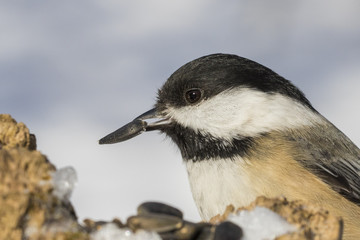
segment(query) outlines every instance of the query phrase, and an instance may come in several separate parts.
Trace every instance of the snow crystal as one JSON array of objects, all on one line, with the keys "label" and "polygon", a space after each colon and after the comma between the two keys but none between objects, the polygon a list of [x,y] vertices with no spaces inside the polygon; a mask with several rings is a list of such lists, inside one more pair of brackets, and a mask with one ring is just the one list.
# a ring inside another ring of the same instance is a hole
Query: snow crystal
[{"label": "snow crystal", "polygon": [[278,214],[267,208],[263,207],[257,207],[251,211],[244,210],[237,213],[238,214],[233,214],[228,217],[228,220],[234,223],[239,225],[242,229],[244,234],[242,240],[271,240],[276,238],[276,237],[287,233],[296,231],[297,229],[295,226],[290,224]]},{"label": "snow crystal", "polygon": [[143,239],[150,240],[161,240],[161,238],[157,233],[143,230],[139,230],[135,232],[135,233],[128,229],[124,228],[120,228],[114,224],[113,223],[109,223],[105,225],[101,227],[101,229],[91,234],[90,239],[93,240],[145,240]]},{"label": "snow crystal", "polygon": [[59,169],[53,173],[52,178],[54,188],[53,193],[54,195],[60,199],[65,200],[69,200],[70,197],[77,181],[77,175],[75,169],[72,167],[65,167],[60,169]]}]

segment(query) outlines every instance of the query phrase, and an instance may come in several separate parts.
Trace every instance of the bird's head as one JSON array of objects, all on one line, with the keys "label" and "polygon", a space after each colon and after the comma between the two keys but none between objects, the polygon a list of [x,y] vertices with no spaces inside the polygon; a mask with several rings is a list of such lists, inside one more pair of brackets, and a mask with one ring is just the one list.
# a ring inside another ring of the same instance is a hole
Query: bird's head
[{"label": "bird's head", "polygon": [[136,118],[131,122],[100,140],[100,144],[116,143],[129,139],[145,131],[159,130],[167,134],[180,148],[184,160],[199,161],[212,158],[232,157],[233,154],[241,155],[246,153],[251,146],[255,138],[273,131],[280,131],[312,125],[318,121],[320,116],[314,109],[301,91],[288,81],[271,70],[253,61],[235,55],[223,54],[213,54],[196,59],[186,64],[173,73],[158,92],[158,98],[154,108]]}]

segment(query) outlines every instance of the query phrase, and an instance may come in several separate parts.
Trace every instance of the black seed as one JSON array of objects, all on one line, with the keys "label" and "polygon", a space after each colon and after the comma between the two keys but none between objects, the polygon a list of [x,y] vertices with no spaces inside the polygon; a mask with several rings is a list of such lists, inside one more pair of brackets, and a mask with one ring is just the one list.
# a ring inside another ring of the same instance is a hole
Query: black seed
[{"label": "black seed", "polygon": [[156,202],[145,202],[139,206],[137,210],[139,215],[156,214],[163,214],[177,217],[181,219],[183,218],[183,213],[179,210],[173,207],[162,203]]},{"label": "black seed", "polygon": [[243,235],[242,229],[237,225],[231,222],[221,222],[216,228],[215,233],[214,240],[240,240]]},{"label": "black seed", "polygon": [[173,216],[167,215],[153,214],[149,214],[147,215],[137,216],[133,216],[127,219],[127,226],[134,231],[139,230],[137,229],[142,229],[150,231],[154,231],[158,233],[162,233],[177,230],[183,227],[183,223],[182,219]]}]

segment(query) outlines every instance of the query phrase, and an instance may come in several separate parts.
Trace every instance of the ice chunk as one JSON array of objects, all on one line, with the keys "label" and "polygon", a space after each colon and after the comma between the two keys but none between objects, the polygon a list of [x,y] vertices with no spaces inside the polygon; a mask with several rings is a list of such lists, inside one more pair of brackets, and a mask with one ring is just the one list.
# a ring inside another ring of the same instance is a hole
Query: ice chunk
[{"label": "ice chunk", "polygon": [[244,234],[242,240],[270,240],[274,239],[278,236],[291,232],[297,231],[297,228],[289,223],[279,215],[267,208],[263,207],[257,207],[251,211],[244,210],[237,213],[238,214],[233,214],[228,217],[228,220],[234,223],[239,225],[242,229]]},{"label": "ice chunk", "polygon": [[58,198],[63,200],[68,201],[76,184],[77,180],[77,175],[75,169],[72,167],[66,167],[59,169],[53,173],[52,178],[54,188],[53,193]]},{"label": "ice chunk", "polygon": [[113,223],[109,223],[105,225],[101,228],[101,229],[91,234],[90,239],[93,240],[145,240],[143,239],[150,240],[161,240],[161,238],[156,232],[152,232],[143,230],[139,230],[135,232],[135,233],[130,230],[126,228],[120,228],[116,225]]}]

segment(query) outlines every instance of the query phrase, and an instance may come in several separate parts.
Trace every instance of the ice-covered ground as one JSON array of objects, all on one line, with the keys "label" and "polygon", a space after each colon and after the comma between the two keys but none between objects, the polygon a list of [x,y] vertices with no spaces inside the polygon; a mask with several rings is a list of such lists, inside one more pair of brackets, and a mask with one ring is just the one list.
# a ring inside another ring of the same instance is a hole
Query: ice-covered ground
[{"label": "ice-covered ground", "polygon": [[139,230],[134,233],[131,230],[127,229],[122,229],[118,228],[115,224],[111,223],[109,223],[104,226],[98,231],[92,234],[90,239],[93,240],[161,240],[161,238],[157,233],[143,230]]},{"label": "ice-covered ground", "polygon": [[276,237],[287,233],[296,231],[296,227],[290,224],[278,214],[265,207],[257,207],[250,211],[244,210],[237,213],[229,216],[228,220],[238,225],[242,228],[243,232],[243,236],[242,240],[271,240],[276,238]]},{"label": "ice-covered ground", "polygon": [[[284,234],[296,231],[298,229],[293,225],[289,224],[286,220],[274,212],[264,207],[257,207],[251,211],[244,210],[229,216],[228,220],[238,225],[242,228],[243,234],[241,240],[272,240]],[[148,231],[141,230],[134,233],[128,229],[120,229],[114,223],[109,223],[96,232],[91,235],[91,240],[145,240],[143,239],[152,240],[160,240],[161,238],[157,233]]]},{"label": "ice-covered ground", "polygon": [[[242,240],[268,240],[275,239],[276,237],[287,233],[296,231],[296,227],[290,224],[278,214],[265,207],[257,207],[250,211],[246,210],[240,211],[235,214],[231,214],[228,218],[228,220],[240,226],[243,231],[243,235]],[[153,240],[160,240],[161,238],[157,233],[148,231],[141,230],[134,233],[128,229],[121,229],[112,223],[108,223],[99,230],[91,235],[91,240],[138,240],[142,239]],[[54,194],[59,198],[65,200],[69,200],[74,189],[77,179],[76,170],[72,167],[66,167],[57,170],[53,175]]]},{"label": "ice-covered ground", "polygon": [[76,185],[77,181],[77,175],[76,171],[73,167],[69,166],[67,167],[61,168],[56,171],[52,174],[52,183],[54,187],[54,189],[53,194],[58,198],[66,201],[70,199],[72,193]]}]

